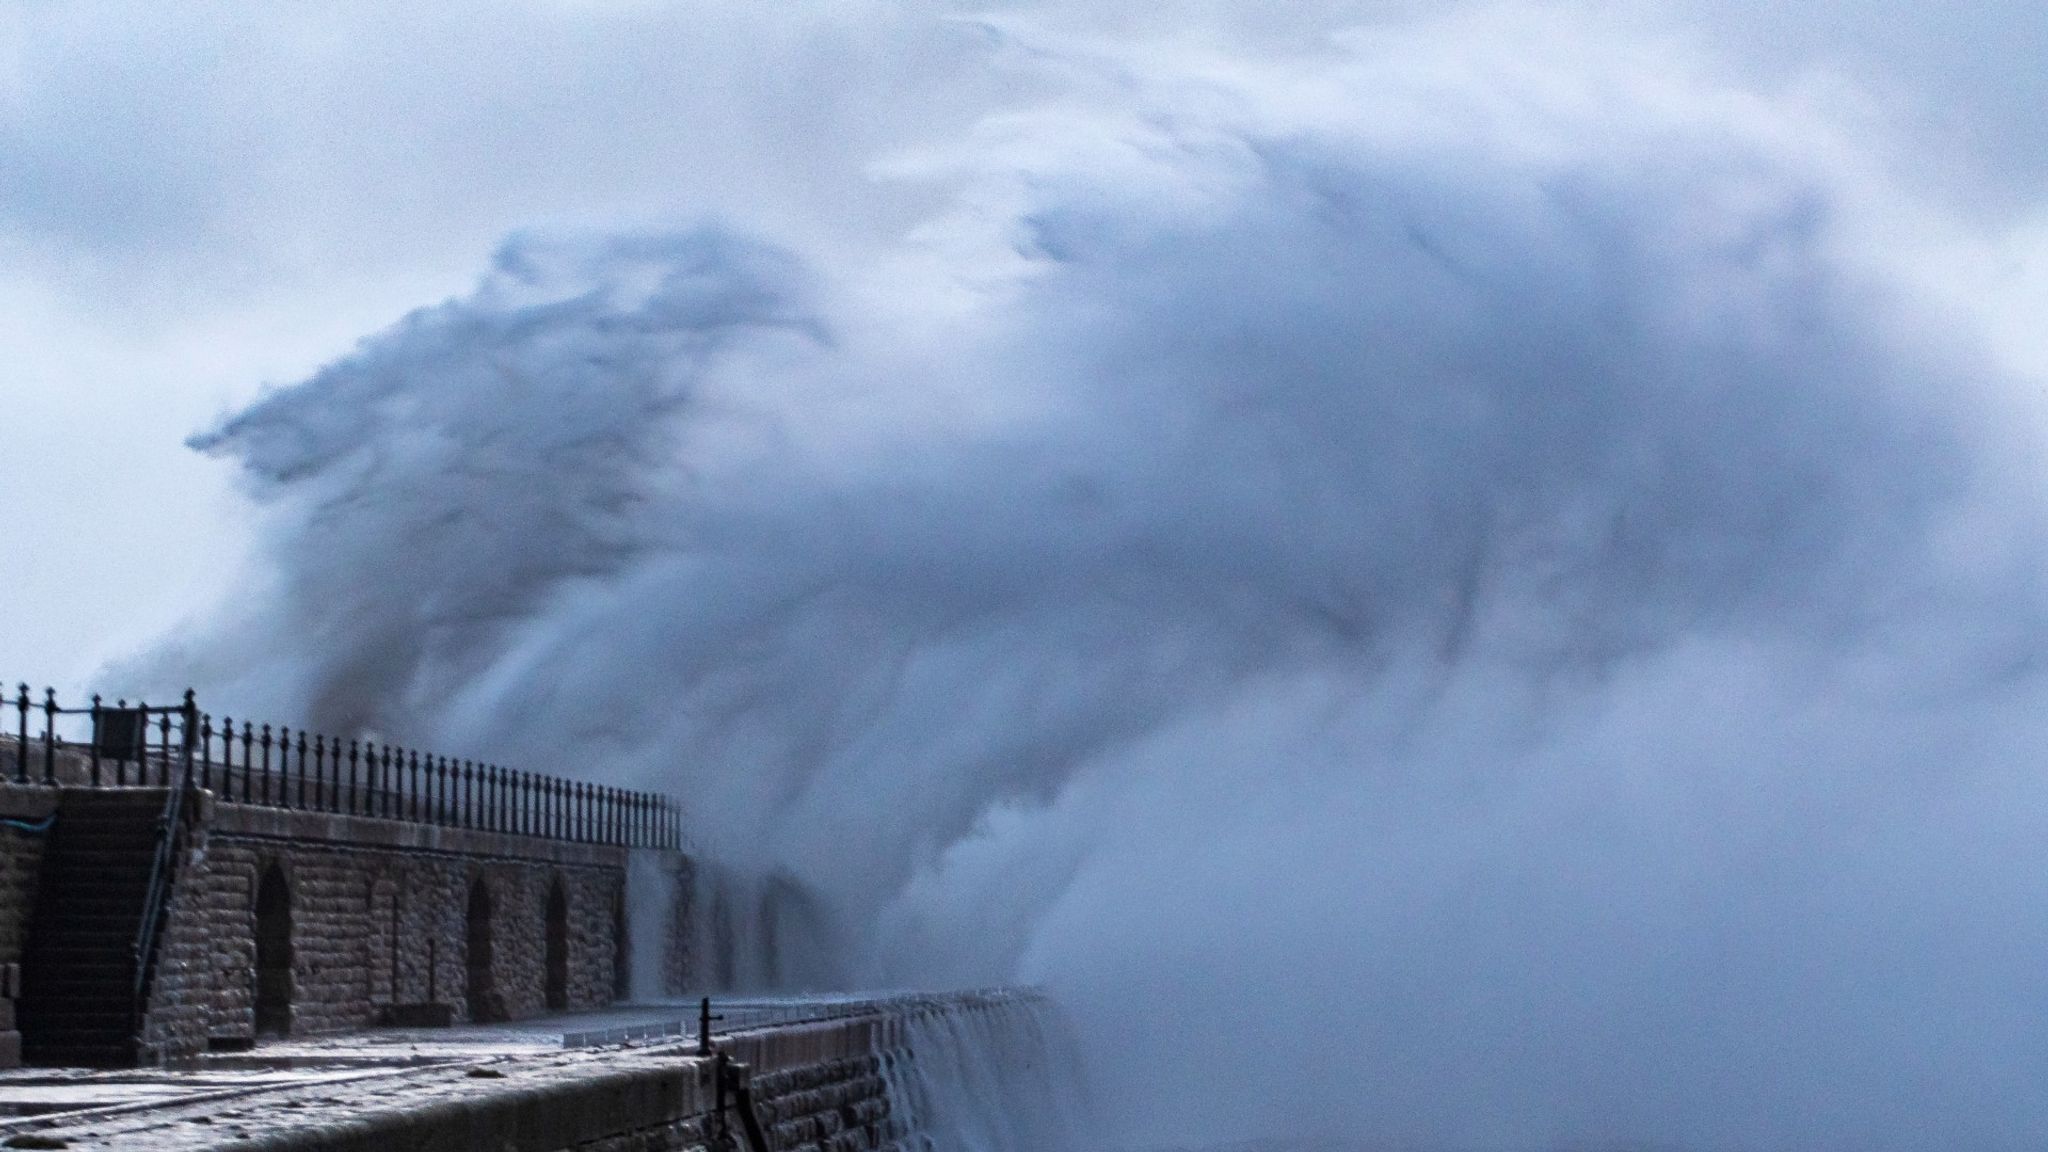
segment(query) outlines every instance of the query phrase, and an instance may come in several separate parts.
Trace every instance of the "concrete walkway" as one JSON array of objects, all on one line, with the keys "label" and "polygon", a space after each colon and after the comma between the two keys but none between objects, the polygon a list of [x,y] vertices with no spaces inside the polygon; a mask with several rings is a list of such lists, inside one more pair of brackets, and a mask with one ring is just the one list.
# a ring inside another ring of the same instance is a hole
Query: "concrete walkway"
[{"label": "concrete walkway", "polygon": [[[0,1147],[173,1148],[207,1147],[275,1127],[338,1122],[399,1092],[423,1106],[533,1077],[571,1076],[627,1062],[687,1060],[694,1052],[697,1003],[678,1001],[636,1004],[516,1022],[431,1029],[389,1029],[263,1041],[249,1051],[208,1054],[196,1066],[164,1069],[95,1070],[34,1068],[0,1071]],[[822,995],[714,1000],[714,1035],[802,1021],[829,1019],[871,1011],[888,996]]]}]

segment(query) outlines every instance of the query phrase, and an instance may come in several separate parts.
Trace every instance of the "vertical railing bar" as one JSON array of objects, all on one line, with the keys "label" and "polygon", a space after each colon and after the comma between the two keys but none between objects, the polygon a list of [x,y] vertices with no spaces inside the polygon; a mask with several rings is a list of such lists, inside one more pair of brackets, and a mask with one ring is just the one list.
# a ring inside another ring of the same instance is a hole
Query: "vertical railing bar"
[{"label": "vertical railing bar", "polygon": [[16,778],[18,783],[26,784],[28,780],[28,757],[29,753],[28,730],[28,714],[30,707],[30,690],[26,681],[18,684],[18,694],[16,704],[18,715],[18,722],[16,766]]},{"label": "vertical railing bar", "polygon": [[291,777],[284,772],[289,770],[289,765],[278,765],[270,768],[270,726],[262,725],[262,740],[258,740],[258,744],[262,744],[262,792],[266,800],[270,795],[270,777],[276,774],[276,805],[280,808],[291,808]]},{"label": "vertical railing bar", "polygon": [[182,788],[191,789],[194,783],[193,766],[193,752],[196,722],[198,711],[194,690],[188,688],[185,693],[181,718]]},{"label": "vertical railing bar", "polygon": [[[54,689],[46,686],[44,707],[45,711],[44,770],[43,775],[45,785],[55,786],[55,755],[56,739],[55,721],[59,710]],[[20,750],[21,756],[25,761],[27,750],[25,744]]]},{"label": "vertical railing bar", "polygon": [[102,729],[102,697],[96,693],[92,696],[91,712],[92,744],[90,755],[90,786],[96,789],[101,788],[101,765],[100,750],[103,738]]}]

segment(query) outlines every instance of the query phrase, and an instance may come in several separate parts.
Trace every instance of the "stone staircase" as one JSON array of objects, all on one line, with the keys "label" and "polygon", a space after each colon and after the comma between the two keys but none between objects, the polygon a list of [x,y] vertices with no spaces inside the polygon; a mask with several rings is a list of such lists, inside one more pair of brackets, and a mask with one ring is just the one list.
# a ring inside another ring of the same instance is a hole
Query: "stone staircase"
[{"label": "stone staircase", "polygon": [[131,1067],[138,1061],[137,970],[136,941],[144,919],[161,820],[169,794],[163,789],[66,789],[63,794],[45,855],[23,969],[19,1019],[24,1061],[37,1066]]}]

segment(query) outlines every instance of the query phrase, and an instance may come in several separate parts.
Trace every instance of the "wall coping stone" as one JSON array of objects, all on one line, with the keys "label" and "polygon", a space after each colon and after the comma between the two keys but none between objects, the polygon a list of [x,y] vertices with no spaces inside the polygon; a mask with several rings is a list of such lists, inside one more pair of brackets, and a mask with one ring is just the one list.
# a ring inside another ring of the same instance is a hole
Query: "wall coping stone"
[{"label": "wall coping stone", "polygon": [[215,796],[211,805],[210,836],[286,840],[301,844],[326,843],[359,847],[534,860],[557,864],[623,868],[634,849],[475,829],[458,828],[377,817],[282,809],[220,801]]},{"label": "wall coping stone", "polygon": [[0,817],[34,820],[44,819],[56,810],[60,794],[60,789],[34,784],[0,783]]}]

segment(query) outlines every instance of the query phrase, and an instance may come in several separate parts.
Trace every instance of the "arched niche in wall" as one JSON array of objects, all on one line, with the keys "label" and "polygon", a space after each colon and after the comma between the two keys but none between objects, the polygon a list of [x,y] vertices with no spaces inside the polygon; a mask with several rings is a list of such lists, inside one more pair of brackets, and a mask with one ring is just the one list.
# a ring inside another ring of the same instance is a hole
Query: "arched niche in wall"
[{"label": "arched niche in wall", "polygon": [[552,878],[547,897],[545,915],[545,946],[544,991],[547,1010],[555,1012],[566,1011],[569,1005],[569,942],[568,901],[563,878],[558,874]]},{"label": "arched niche in wall", "polygon": [[254,1008],[255,1030],[258,1035],[286,1035],[290,1033],[293,993],[292,899],[289,881],[281,865],[273,859],[265,868],[259,881],[255,905],[254,927],[256,992]]},{"label": "arched niche in wall", "polygon": [[495,903],[486,881],[480,874],[473,879],[469,892],[466,920],[466,997],[470,1020],[480,1022],[499,1020],[505,1016],[495,985],[493,940]]}]

